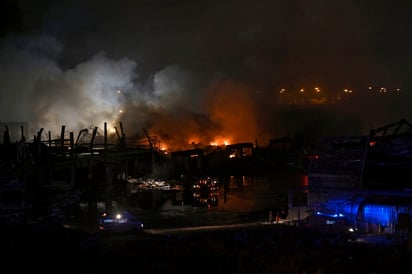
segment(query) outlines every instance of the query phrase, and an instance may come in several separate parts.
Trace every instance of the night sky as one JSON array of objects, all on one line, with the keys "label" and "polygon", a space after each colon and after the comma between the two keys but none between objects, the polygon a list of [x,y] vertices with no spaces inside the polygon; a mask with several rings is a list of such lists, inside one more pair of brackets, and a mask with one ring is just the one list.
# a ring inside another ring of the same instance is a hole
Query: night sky
[{"label": "night sky", "polygon": [[[186,149],[189,144],[207,144],[213,141],[246,142],[258,141],[264,146],[270,138],[298,133],[313,134],[314,130],[332,134],[362,134],[373,128],[404,118],[410,120],[411,114],[409,103],[411,97],[412,45],[412,4],[409,0],[386,1],[376,0],[350,1],[290,0],[224,1],[220,0],[196,1],[135,1],[1,0],[0,8],[0,122],[28,122],[27,134],[29,138],[41,128],[52,132],[53,138],[58,136],[62,125],[76,134],[80,129],[98,126],[102,131],[104,122],[108,122],[110,127],[121,121],[128,136],[143,135],[142,127],[158,137],[171,148]],[[318,85],[323,92],[332,94],[347,87],[362,95],[343,105],[301,106],[288,109],[275,103],[280,89],[310,88]],[[369,85],[402,89],[402,96],[364,96]]]}]

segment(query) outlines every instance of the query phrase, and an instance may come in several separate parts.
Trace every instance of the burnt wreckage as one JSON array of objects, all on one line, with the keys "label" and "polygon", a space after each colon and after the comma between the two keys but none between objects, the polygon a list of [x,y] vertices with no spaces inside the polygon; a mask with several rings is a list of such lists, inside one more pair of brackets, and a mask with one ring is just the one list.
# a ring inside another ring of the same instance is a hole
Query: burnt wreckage
[{"label": "burnt wreckage", "polygon": [[405,119],[371,130],[367,136],[344,136],[325,138],[320,141],[310,155],[310,162],[307,174],[307,183],[303,187],[289,190],[289,215],[296,215],[299,220],[309,221],[310,226],[330,230],[338,224],[346,223],[339,228],[348,227],[362,233],[374,233],[385,234],[402,243],[409,240],[409,246],[412,242],[412,237],[408,237],[412,227],[411,215],[412,211],[412,184],[410,179],[412,174],[412,125]]},{"label": "burnt wreckage", "polygon": [[323,179],[329,180],[333,178],[348,186],[360,188],[384,188],[401,189],[411,187],[410,179],[412,163],[412,125],[403,118],[399,122],[393,123],[371,130],[368,136],[347,136],[331,137],[320,140],[310,156],[309,178],[311,182],[319,181],[320,184]]},{"label": "burnt wreckage", "polygon": [[105,202],[110,209],[112,201],[123,201],[126,190],[125,182],[129,176],[135,176],[152,172],[154,162],[161,163],[163,158],[159,150],[154,147],[146,146],[135,143],[127,144],[126,137],[120,122],[120,131],[115,127],[117,139],[113,137],[109,138],[107,132],[107,123],[104,127],[104,134],[99,135],[97,127],[81,130],[75,139],[73,132],[66,132],[65,126],[62,126],[60,137],[52,140],[50,131],[47,140],[42,140],[43,128],[38,132],[31,141],[27,141],[21,128],[21,139],[12,143],[7,125],[4,133],[3,142],[0,146],[1,157],[0,162],[1,173],[0,200],[2,206],[1,219],[6,222],[21,215],[49,215],[54,208],[76,206],[81,201],[94,204],[99,201]]}]

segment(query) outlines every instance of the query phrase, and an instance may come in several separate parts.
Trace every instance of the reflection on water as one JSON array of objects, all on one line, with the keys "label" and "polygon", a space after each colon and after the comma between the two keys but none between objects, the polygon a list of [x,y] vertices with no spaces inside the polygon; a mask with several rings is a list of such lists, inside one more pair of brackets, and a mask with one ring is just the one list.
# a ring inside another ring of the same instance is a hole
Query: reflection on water
[{"label": "reflection on water", "polygon": [[[191,216],[195,215],[204,218],[217,219],[224,215],[235,215],[261,212],[265,217],[267,212],[271,211],[275,214],[283,209],[288,209],[288,194],[290,187],[301,186],[305,183],[305,176],[299,172],[282,172],[268,176],[235,176],[219,177],[219,188],[218,203],[212,207],[195,207],[189,202],[183,202],[185,196],[190,196],[190,193],[186,194],[181,191],[163,190],[156,190],[140,192],[132,194],[128,200],[127,206],[136,211],[142,216],[146,215],[152,217],[156,215],[169,216]],[[118,207],[114,203],[113,208]]]},{"label": "reflection on water", "polygon": [[302,174],[292,172],[260,177],[248,176],[230,176],[226,178],[221,178],[220,182],[222,186],[221,190],[219,203],[217,207],[222,210],[245,211],[257,211],[274,209],[274,210],[288,207],[288,191],[290,187],[301,185],[304,181],[304,175]]},{"label": "reflection on water", "polygon": [[[193,225],[216,223],[228,223],[251,220],[266,220],[269,212],[273,212],[273,216],[281,212],[288,209],[288,192],[290,187],[303,185],[304,181],[304,175],[296,172],[266,176],[231,176],[219,178],[220,185],[219,194],[219,200],[216,206],[212,207],[194,207],[190,204],[182,204],[178,205],[174,204],[169,200],[164,202],[160,208],[153,213],[166,219],[168,224],[175,223],[181,224],[188,222]],[[146,215],[149,211],[139,212]]]}]

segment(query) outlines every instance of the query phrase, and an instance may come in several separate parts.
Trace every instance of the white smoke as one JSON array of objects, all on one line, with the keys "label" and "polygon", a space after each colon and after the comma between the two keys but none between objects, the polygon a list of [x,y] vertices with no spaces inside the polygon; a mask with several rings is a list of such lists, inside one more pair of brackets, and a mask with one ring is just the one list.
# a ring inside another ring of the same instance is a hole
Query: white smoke
[{"label": "white smoke", "polygon": [[195,112],[202,111],[199,109],[200,97],[198,92],[194,86],[194,76],[188,71],[176,65],[170,65],[155,74],[153,81],[153,93],[155,100],[155,104],[169,110],[184,109],[191,110]]},{"label": "white smoke", "polygon": [[116,123],[123,107],[124,101],[124,96],[123,92],[132,88],[134,79],[136,78],[135,70],[137,66],[135,62],[126,58],[116,61],[108,59],[103,52],[92,57],[89,61],[79,64],[72,69],[65,71],[50,81],[44,81],[33,90],[37,93],[34,99],[38,122],[42,123],[38,126],[47,127],[53,129],[57,126],[65,125],[72,131],[76,131],[91,125],[102,127],[105,122],[112,124]]},{"label": "white smoke", "polygon": [[[25,133],[26,138],[31,139],[41,128],[46,135],[49,131],[54,139],[60,137],[61,126],[66,126],[66,132],[76,133],[85,128],[98,127],[100,131],[107,122],[109,130],[121,121],[128,136],[143,135],[142,127],[148,129],[150,134],[156,134],[165,142],[176,148],[183,148],[186,144],[198,143],[207,144],[223,134],[232,137],[234,142],[244,142],[264,139],[263,144],[271,137],[292,135],[297,131],[312,134],[312,125],[321,125],[330,131],[329,127],[350,132],[354,130],[360,131],[363,127],[362,121],[376,120],[375,110],[364,113],[363,100],[359,106],[353,103],[349,114],[345,106],[338,110],[335,106],[330,111],[331,115],[317,115],[291,111],[284,111],[271,103],[272,98],[261,98],[258,105],[254,96],[256,87],[224,79],[214,83],[210,79],[201,85],[198,74],[174,64],[166,65],[145,79],[139,79],[137,62],[130,58],[124,57],[113,60],[103,51],[93,54],[90,58],[67,69],[59,65],[64,49],[61,43],[51,36],[37,36],[35,37],[10,37],[0,42],[0,124],[4,124],[20,122],[27,126]],[[392,108],[383,108],[380,103],[376,108],[382,116],[379,121],[388,121],[397,120],[400,109],[395,112]],[[408,118],[409,108],[403,107],[408,110],[402,117]],[[325,120],[324,125],[318,121]],[[386,123],[375,123],[381,125]]]},{"label": "white smoke", "polygon": [[60,45],[52,39],[48,37],[40,37],[31,39],[18,37],[20,39],[7,39],[1,44],[0,57],[0,73],[1,77],[0,88],[1,91],[0,96],[0,119],[5,122],[10,121],[24,121],[31,120],[37,113],[32,113],[33,109],[33,103],[32,98],[36,96],[34,89],[39,82],[44,81],[49,81],[57,77],[62,73],[54,61],[47,55],[43,51],[54,53],[58,53],[61,49]]},{"label": "white smoke", "polygon": [[53,139],[59,137],[61,127],[66,126],[66,132],[77,132],[84,128],[97,127],[102,129],[105,122],[110,129],[124,119],[132,126],[139,129],[148,124],[153,124],[153,113],[171,113],[176,110],[180,112],[184,109],[195,108],[193,86],[190,73],[176,66],[172,65],[158,72],[149,80],[138,83],[137,62],[126,57],[116,60],[109,59],[104,51],[97,53],[88,60],[64,71],[58,63],[63,47],[55,38],[42,36],[44,37],[20,37],[3,41],[0,58],[1,65],[0,72],[3,79],[0,83],[0,122],[4,123],[20,121],[28,124],[29,128],[24,130],[29,137],[34,136],[41,128],[46,135],[50,131]]},{"label": "white smoke", "polygon": [[2,79],[0,83],[1,96],[0,111],[0,120],[5,123],[19,121],[27,122],[30,126],[28,133],[30,137],[42,128],[56,135],[60,135],[60,128],[64,125],[68,130],[77,131],[92,125],[102,127],[105,122],[116,123],[121,112],[124,102],[123,91],[133,90],[133,82],[136,78],[136,62],[125,58],[118,60],[111,60],[102,52],[98,53],[89,60],[65,71],[59,67],[57,58],[62,47],[53,37],[40,37],[24,38],[18,37],[18,39],[8,39],[3,43],[0,58],[1,67],[0,72]]}]

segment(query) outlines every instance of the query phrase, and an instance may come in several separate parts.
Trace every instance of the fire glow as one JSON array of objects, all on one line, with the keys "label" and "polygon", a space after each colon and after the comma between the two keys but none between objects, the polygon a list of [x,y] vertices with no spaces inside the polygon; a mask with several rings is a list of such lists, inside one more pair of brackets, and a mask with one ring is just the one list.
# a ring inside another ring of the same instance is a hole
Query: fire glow
[{"label": "fire glow", "polygon": [[215,139],[212,143],[211,141],[210,144],[212,146],[225,146],[230,145],[230,143],[229,139],[226,139],[219,138]]}]

